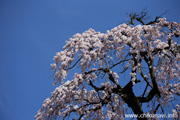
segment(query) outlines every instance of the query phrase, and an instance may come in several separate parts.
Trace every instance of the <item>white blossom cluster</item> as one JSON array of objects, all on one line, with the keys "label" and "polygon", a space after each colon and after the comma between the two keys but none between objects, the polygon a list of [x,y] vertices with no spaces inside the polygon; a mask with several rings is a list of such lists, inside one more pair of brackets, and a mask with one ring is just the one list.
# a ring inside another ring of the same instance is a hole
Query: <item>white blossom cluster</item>
[{"label": "white blossom cluster", "polygon": [[[63,48],[64,50],[55,54],[57,55],[54,57],[55,63],[51,64],[52,67],[55,71],[55,84],[59,83],[63,85],[61,85],[54,90],[51,97],[46,99],[42,107],[38,112],[35,118],[38,120],[41,120],[56,117],[64,117],[71,115],[71,113],[76,113],[75,118],[84,115],[84,118],[97,119],[123,119],[123,116],[126,111],[124,103],[120,96],[116,94],[111,94],[111,102],[107,104],[106,109],[102,108],[101,100],[97,97],[101,95],[101,99],[106,99],[113,88],[118,87],[116,86],[119,82],[120,78],[118,72],[112,72],[107,74],[112,74],[116,81],[116,83],[114,83],[104,80],[100,86],[101,87],[105,86],[105,90],[99,93],[91,87],[88,87],[90,80],[95,82],[98,78],[99,68],[110,68],[109,63],[117,62],[126,59],[127,53],[134,54],[136,55],[134,59],[137,61],[137,66],[131,58],[126,63],[126,67],[131,69],[135,71],[136,70],[141,73],[141,68],[148,65],[150,69],[153,68],[157,83],[162,96],[162,100],[160,100],[161,105],[165,105],[169,103],[176,95],[180,95],[180,57],[172,52],[177,43],[173,41],[173,37],[179,35],[180,37],[180,23],[173,22],[169,22],[164,18],[160,18],[158,22],[153,25],[143,25],[131,26],[126,24],[122,24],[110,30],[105,33],[96,32],[94,29],[90,29],[81,34],[79,33],[76,34],[66,42],[66,44]],[[75,73],[73,80],[64,82],[69,71],[73,67],[80,68],[82,74]],[[145,59],[142,54],[148,53],[146,57],[156,62],[152,65],[151,62],[145,63],[139,61]],[[134,71],[130,73],[132,80],[134,85],[137,75]],[[150,74],[144,72],[144,79],[150,79]],[[158,65],[154,64],[160,59],[162,60]],[[175,112],[179,112],[179,104],[177,108]],[[91,71],[87,75],[86,71]]]}]

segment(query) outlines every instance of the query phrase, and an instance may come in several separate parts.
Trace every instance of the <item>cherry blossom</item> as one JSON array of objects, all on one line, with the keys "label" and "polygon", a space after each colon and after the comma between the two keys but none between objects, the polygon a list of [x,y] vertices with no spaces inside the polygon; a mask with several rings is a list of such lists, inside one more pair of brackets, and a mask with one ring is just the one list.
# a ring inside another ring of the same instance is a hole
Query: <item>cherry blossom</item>
[{"label": "cherry blossom", "polygon": [[[56,84],[61,84],[52,93],[51,97],[46,99],[35,117],[37,120],[61,118],[64,119],[70,116],[75,119],[116,119],[123,120],[125,114],[131,111],[135,114],[139,115],[145,113],[142,106],[146,104],[149,114],[153,111],[153,115],[158,112],[160,113],[165,111],[165,107],[173,102],[180,97],[180,51],[178,47],[178,42],[174,39],[178,40],[180,35],[180,23],[167,21],[166,18],[159,18],[158,20],[145,24],[135,26],[129,25],[124,23],[110,30],[105,33],[97,32],[91,28],[81,34],[79,33],[76,34],[65,43],[67,44],[63,47],[63,51],[57,52],[54,58],[55,63],[51,64],[52,69],[55,70],[54,80]],[[179,115],[180,108],[178,104],[172,109],[172,113]],[[137,95],[133,89],[134,86],[138,86],[142,90],[141,95]],[[71,80],[67,80],[66,78],[69,72],[74,70],[75,73]]]}]

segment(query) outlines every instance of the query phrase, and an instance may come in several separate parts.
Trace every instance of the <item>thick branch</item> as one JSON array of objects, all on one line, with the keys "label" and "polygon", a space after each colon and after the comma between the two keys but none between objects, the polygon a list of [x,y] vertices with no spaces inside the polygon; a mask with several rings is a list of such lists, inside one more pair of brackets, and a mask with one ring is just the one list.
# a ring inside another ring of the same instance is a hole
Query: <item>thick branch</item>
[{"label": "thick branch", "polygon": [[156,94],[157,91],[155,89],[151,89],[147,97],[138,97],[139,101],[142,103],[148,102],[151,101]]},{"label": "thick branch", "polygon": [[151,79],[153,86],[153,91],[155,91],[159,98],[160,96],[161,98],[160,92],[158,88],[155,76],[153,68],[153,61],[149,56],[149,60],[150,60],[148,64],[149,66],[149,71]]}]

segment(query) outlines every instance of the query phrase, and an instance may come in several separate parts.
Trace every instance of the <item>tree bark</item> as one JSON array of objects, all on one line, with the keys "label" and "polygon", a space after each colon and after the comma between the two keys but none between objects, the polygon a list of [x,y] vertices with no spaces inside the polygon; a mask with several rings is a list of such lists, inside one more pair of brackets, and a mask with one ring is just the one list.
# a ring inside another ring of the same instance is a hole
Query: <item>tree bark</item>
[{"label": "tree bark", "polygon": [[144,118],[139,117],[144,114],[143,109],[142,111],[142,107],[140,103],[141,103],[137,97],[135,95],[133,91],[132,86],[133,86],[131,80],[123,89],[123,94],[122,98],[131,109],[133,110],[134,114],[138,115],[137,119],[140,120],[147,120],[147,118],[143,116]]}]

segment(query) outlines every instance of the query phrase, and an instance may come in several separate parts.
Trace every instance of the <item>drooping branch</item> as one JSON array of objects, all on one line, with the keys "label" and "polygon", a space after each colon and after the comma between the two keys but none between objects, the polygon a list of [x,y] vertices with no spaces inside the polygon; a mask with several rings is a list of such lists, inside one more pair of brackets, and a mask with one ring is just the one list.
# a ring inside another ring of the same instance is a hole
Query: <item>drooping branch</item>
[{"label": "drooping branch", "polygon": [[76,61],[76,62],[73,66],[68,68],[69,69],[71,69],[75,67],[78,62],[82,59],[82,57],[77,60],[79,61]]},{"label": "drooping branch", "polygon": [[[97,104],[97,105],[101,102],[89,102],[89,100],[84,100],[88,102],[88,103],[83,105],[76,109],[71,109],[69,113],[68,111],[68,113],[64,115],[63,120],[66,119],[67,115],[68,116],[73,112],[79,111],[83,108],[91,105]],[[79,119],[83,117],[84,115],[85,114],[81,114],[79,117]],[[96,112],[97,108],[94,109],[90,109],[93,110],[95,110]],[[84,112],[86,112],[85,110]],[[100,108],[99,107],[99,109],[100,109]]]}]

